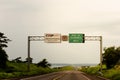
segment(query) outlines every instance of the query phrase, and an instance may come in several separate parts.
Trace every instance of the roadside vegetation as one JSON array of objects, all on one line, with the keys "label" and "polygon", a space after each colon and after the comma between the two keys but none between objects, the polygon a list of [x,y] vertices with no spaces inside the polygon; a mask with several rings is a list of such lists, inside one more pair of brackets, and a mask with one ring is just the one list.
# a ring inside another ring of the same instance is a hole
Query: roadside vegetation
[{"label": "roadside vegetation", "polygon": [[18,57],[10,61],[9,59],[8,61],[8,57],[9,57],[5,50],[5,48],[9,47],[7,45],[7,43],[11,41],[11,40],[7,38],[4,34],[5,33],[0,32],[0,80],[2,79],[11,78],[18,78],[31,76],[43,74],[54,72],[58,71],[69,70],[73,68],[69,66],[68,66],[57,68],[50,68],[51,64],[46,60],[48,59],[43,59],[43,60],[35,64],[33,63],[32,62],[33,59],[31,58],[29,58],[30,64],[30,70],[29,72],[27,68],[28,64],[27,66],[28,60],[28,59],[27,57],[25,61],[23,61],[22,62],[21,57]]},{"label": "roadside vegetation", "polygon": [[103,77],[107,78],[111,80],[120,80],[120,65],[116,65],[114,68],[108,69],[105,68],[105,64],[101,73],[99,70],[100,66],[98,65],[99,66],[91,67],[84,67],[81,69],[80,70],[84,72],[89,74]]},{"label": "roadside vegetation", "polygon": [[110,48],[106,48],[104,49],[103,58],[103,65],[104,63],[102,70],[102,72],[100,72],[100,66],[99,65],[94,67],[82,67],[81,71],[85,72],[89,74],[100,76],[107,78],[111,80],[120,80],[120,47],[114,48],[116,47],[108,47]]},{"label": "roadside vegetation", "polygon": [[57,68],[43,67],[39,66],[39,67],[35,64],[31,64],[30,66],[30,70],[28,73],[27,68],[27,64],[25,63],[21,63],[7,62],[8,67],[5,69],[0,69],[0,79],[13,78],[30,77],[28,76],[40,75],[48,73],[60,71],[69,70],[74,69],[70,66],[61,67]]}]

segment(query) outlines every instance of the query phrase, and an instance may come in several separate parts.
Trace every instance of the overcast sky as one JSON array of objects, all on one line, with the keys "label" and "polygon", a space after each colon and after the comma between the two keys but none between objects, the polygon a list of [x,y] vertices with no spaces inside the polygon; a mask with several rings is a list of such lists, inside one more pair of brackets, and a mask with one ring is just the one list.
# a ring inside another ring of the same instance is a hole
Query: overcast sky
[{"label": "overcast sky", "polygon": [[[27,56],[27,37],[31,35],[38,36],[44,36],[44,33],[59,33],[62,35],[67,35],[70,33],[83,33],[87,36],[103,36],[103,48],[105,47],[116,46],[116,47],[120,46],[120,35],[119,37],[120,31],[120,1],[118,0],[0,0],[0,31],[4,33],[8,38],[12,40],[8,45],[9,46],[6,50],[10,60],[13,59],[17,57],[22,57],[22,61],[23,59],[24,61]],[[86,41],[85,43],[71,44],[67,42],[58,43],[54,44],[48,44],[43,42],[45,41],[39,41],[37,42],[31,42],[31,58],[32,56],[34,62],[37,62],[45,58],[51,63],[98,63],[100,62],[99,57],[99,41]]]}]

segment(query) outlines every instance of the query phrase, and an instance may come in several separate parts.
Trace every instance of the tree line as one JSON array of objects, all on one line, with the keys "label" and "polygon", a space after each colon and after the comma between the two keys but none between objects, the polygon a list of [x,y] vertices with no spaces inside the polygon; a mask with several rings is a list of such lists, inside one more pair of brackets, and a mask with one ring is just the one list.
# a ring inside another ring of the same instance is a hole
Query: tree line
[{"label": "tree line", "polygon": [[[0,69],[5,69],[9,66],[7,66],[7,61],[9,61],[8,58],[8,56],[5,50],[5,48],[9,47],[8,46],[7,43],[11,41],[11,40],[7,38],[4,34],[5,33],[0,32]],[[47,59],[43,59],[43,60],[37,63],[36,65],[39,67],[39,66],[42,67],[47,68],[45,67],[50,67],[51,65],[52,64],[48,63]],[[26,61],[22,61],[21,58],[22,57],[18,57],[9,62],[23,63],[27,63],[28,62],[28,58],[26,58]],[[32,63],[32,58],[30,58],[30,62]]]}]

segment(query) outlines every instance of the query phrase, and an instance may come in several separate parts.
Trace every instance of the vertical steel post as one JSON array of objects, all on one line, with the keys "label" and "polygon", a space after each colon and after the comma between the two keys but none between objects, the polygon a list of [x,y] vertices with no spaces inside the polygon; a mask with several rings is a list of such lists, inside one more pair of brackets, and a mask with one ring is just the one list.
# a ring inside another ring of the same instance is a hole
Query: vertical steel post
[{"label": "vertical steel post", "polygon": [[29,72],[30,70],[30,36],[28,36],[28,55],[27,62],[28,60],[27,64],[28,62],[28,67],[27,68]]},{"label": "vertical steel post", "polygon": [[102,59],[103,61],[102,54],[102,36],[100,36],[100,70],[102,73]]}]

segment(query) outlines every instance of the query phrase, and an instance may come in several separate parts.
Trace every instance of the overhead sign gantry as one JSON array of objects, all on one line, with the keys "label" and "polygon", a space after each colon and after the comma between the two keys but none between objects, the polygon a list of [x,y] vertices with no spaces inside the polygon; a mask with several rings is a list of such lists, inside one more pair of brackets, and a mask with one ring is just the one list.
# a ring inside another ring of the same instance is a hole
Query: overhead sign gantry
[{"label": "overhead sign gantry", "polygon": [[68,35],[62,35],[59,33],[45,33],[44,36],[28,36],[28,71],[30,71],[30,41],[44,41],[46,43],[61,43],[63,41],[69,41],[69,43],[85,43],[85,41],[100,41],[100,71],[102,71],[102,36],[85,36],[85,34],[79,33],[71,33]]}]

